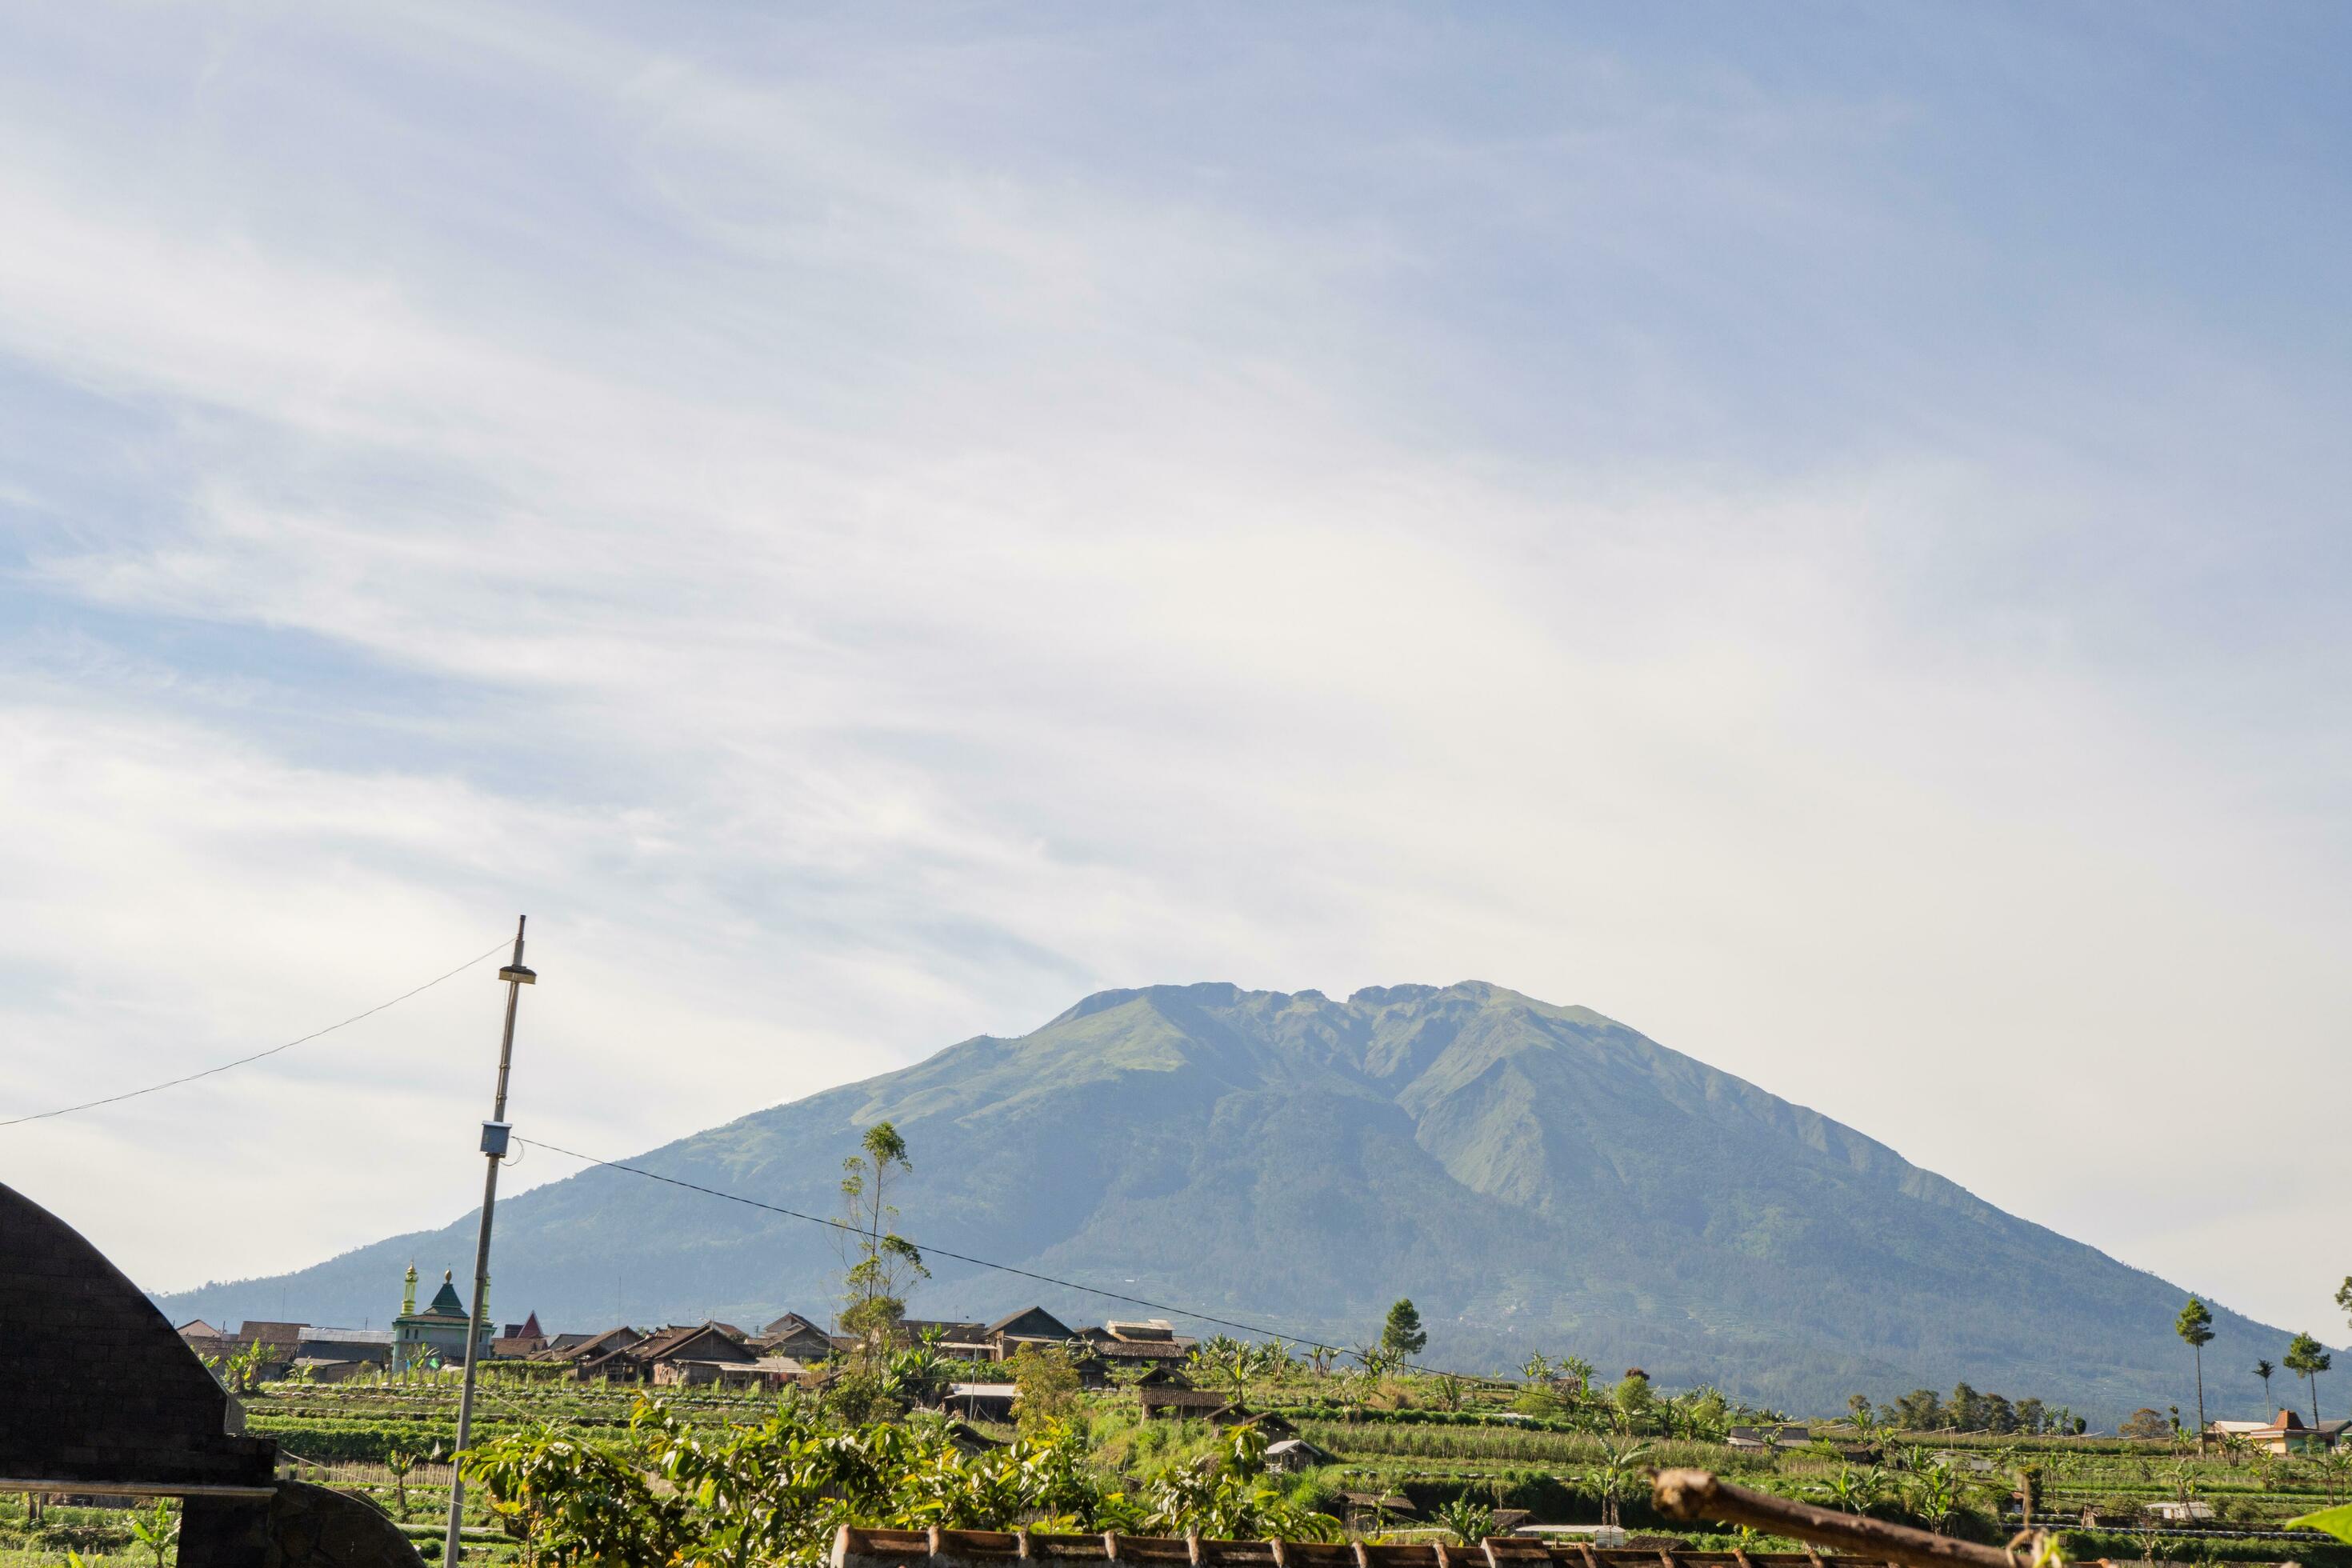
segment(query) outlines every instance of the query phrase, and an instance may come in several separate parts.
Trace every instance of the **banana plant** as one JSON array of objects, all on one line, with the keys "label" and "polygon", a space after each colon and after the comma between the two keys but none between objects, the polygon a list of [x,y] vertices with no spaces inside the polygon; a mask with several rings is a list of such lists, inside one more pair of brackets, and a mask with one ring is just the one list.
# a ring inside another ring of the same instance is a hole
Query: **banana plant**
[{"label": "banana plant", "polygon": [[172,1513],[167,1500],[157,1499],[152,1510],[136,1510],[131,1514],[129,1523],[134,1540],[153,1555],[155,1568],[165,1568],[166,1560],[180,1534],[179,1521]]},{"label": "banana plant", "polygon": [[1622,1441],[1604,1444],[1602,1463],[1588,1472],[1587,1479],[1600,1492],[1602,1503],[1603,1523],[1613,1526],[1620,1523],[1620,1500],[1641,1473],[1642,1462],[1651,1451],[1648,1444]]},{"label": "banana plant", "polygon": [[384,1459],[385,1468],[394,1476],[397,1515],[402,1522],[406,1522],[410,1516],[410,1505],[405,1485],[407,1476],[415,1467],[416,1460],[415,1454],[400,1449],[393,1449],[386,1453]]},{"label": "banana plant", "polygon": [[1938,1461],[1913,1473],[1909,1488],[1908,1507],[1934,1529],[1942,1531],[1960,1507],[1965,1489],[1959,1479],[1948,1466]]},{"label": "banana plant", "polygon": [[1868,1512],[1885,1495],[1887,1485],[1886,1473],[1874,1464],[1868,1471],[1857,1472],[1850,1467],[1842,1467],[1836,1477],[1815,1486],[1815,1493],[1838,1510],[1859,1515]]},{"label": "banana plant", "polygon": [[1465,1496],[1456,1498],[1435,1511],[1435,1521],[1452,1535],[1456,1545],[1473,1549],[1494,1533],[1494,1514],[1491,1509]]}]

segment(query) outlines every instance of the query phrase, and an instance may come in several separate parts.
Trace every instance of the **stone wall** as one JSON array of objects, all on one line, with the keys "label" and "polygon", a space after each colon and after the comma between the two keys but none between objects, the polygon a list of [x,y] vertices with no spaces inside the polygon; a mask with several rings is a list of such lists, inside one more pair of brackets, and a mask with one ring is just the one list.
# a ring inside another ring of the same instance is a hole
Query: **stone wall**
[{"label": "stone wall", "polygon": [[0,1184],[0,1477],[20,1479],[179,1485],[268,1486],[273,1466],[273,1445],[241,1436],[242,1413],[159,1311],[134,1285],[73,1229],[11,1188]]},{"label": "stone wall", "polygon": [[179,1551],[180,1568],[423,1568],[422,1557],[377,1506],[335,1490],[299,1481],[280,1481],[276,1498],[265,1504],[242,1504],[206,1499],[192,1500],[187,1507]]}]

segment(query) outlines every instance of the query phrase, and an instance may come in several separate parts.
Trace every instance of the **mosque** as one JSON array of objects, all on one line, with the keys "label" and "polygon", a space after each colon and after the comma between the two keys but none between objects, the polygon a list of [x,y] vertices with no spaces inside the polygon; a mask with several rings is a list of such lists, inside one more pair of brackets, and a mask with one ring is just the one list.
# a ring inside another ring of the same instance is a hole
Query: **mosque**
[{"label": "mosque", "polygon": [[[422,1312],[416,1307],[417,1272],[413,1262],[406,1270],[400,1314],[394,1321],[393,1368],[397,1372],[422,1363],[460,1364],[465,1359],[468,1312],[454,1285],[451,1271],[445,1271],[444,1281],[427,1307]],[[488,1359],[491,1333],[486,1310],[479,1331],[479,1359]]]}]

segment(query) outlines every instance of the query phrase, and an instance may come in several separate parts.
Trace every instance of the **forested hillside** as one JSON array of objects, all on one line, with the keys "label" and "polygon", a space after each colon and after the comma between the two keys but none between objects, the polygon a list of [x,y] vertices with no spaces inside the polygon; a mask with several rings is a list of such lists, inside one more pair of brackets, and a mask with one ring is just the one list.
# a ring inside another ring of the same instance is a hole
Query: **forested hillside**
[{"label": "forested hillside", "polygon": [[[1427,1356],[1473,1368],[1517,1364],[1529,1351],[1580,1353],[1610,1369],[1640,1363],[1666,1386],[1704,1383],[1803,1411],[1959,1382],[2063,1402],[2103,1420],[2141,1405],[2190,1401],[2189,1360],[2170,1327],[2182,1290],[1983,1202],[1867,1137],[1591,1013],[1471,983],[1368,989],[1346,1000],[1204,984],[1102,993],[1020,1039],[973,1038],[908,1068],[752,1114],[640,1157],[645,1167],[809,1213],[831,1213],[841,1160],[871,1121],[892,1119],[912,1147],[915,1168],[898,1193],[905,1232],[922,1242],[1344,1344],[1368,1337],[1397,1295],[1419,1301],[1433,1334]],[[569,1327],[829,1310],[838,1261],[821,1227],[607,1170],[591,1170],[501,1205],[492,1313]],[[474,1221],[462,1215],[442,1230],[394,1237],[283,1279],[208,1287],[165,1302],[179,1316],[298,1315],[315,1321],[387,1320],[404,1265],[465,1269]],[[1036,1299],[1076,1322],[1135,1310],[940,1258],[910,1310],[919,1316],[982,1316]],[[2283,1346],[2284,1334],[2220,1310],[2207,1366],[2246,1365]]]}]

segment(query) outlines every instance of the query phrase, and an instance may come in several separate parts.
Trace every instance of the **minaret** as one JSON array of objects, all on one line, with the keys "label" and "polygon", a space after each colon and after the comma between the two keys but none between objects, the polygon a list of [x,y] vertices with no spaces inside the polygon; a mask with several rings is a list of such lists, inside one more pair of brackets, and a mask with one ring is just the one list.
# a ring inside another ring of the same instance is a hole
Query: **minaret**
[{"label": "minaret", "polygon": [[417,1272],[412,1260],[405,1272],[401,1310],[402,1316],[413,1316],[415,1310],[415,1300]]}]

